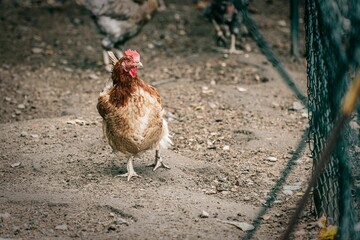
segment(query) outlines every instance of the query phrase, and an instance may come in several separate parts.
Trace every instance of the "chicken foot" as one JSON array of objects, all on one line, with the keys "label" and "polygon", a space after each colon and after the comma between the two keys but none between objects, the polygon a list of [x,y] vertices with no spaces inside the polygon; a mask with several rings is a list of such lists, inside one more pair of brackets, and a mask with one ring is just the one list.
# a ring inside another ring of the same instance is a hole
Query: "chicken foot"
[{"label": "chicken foot", "polygon": [[117,176],[123,177],[127,177],[127,181],[130,181],[131,177],[142,177],[136,173],[133,168],[133,157],[131,157],[133,156],[129,157],[127,164],[127,173],[119,175]]},{"label": "chicken foot", "polygon": [[159,153],[159,149],[156,149],[155,156],[155,163],[148,166],[150,167],[154,167],[153,170],[154,171],[155,171],[159,168],[161,167],[163,168],[170,169],[170,167],[163,162],[162,159],[162,158]]},{"label": "chicken foot", "polygon": [[236,36],[233,34],[231,34],[231,41],[230,45],[229,54],[240,54],[243,52],[238,50],[237,50],[235,46],[236,42]]}]

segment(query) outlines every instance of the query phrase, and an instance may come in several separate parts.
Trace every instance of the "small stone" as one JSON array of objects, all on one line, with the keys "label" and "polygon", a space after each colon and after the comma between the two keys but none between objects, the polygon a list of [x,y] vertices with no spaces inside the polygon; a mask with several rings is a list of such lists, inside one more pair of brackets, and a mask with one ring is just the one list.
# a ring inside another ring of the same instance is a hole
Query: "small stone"
[{"label": "small stone", "polygon": [[25,109],[25,105],[24,104],[20,104],[16,107],[20,109]]},{"label": "small stone", "polygon": [[241,92],[245,92],[248,90],[245,88],[241,87],[237,87],[237,90]]},{"label": "small stone", "polygon": [[117,221],[116,219],[115,224],[119,225],[123,224],[128,225],[128,222],[124,219],[119,217],[118,219],[117,217]]},{"label": "small stone", "polygon": [[[214,194],[216,194],[218,192],[214,189],[209,189],[211,190],[206,190],[205,193],[209,195]],[[208,149],[214,149],[209,147],[208,147]]]},{"label": "small stone", "polygon": [[289,190],[285,190],[282,192],[286,195],[291,196],[293,195],[293,191]]},{"label": "small stone", "polygon": [[33,49],[32,47],[32,51],[34,54],[38,54],[43,52],[43,49],[42,48],[34,47]]},{"label": "small stone", "polygon": [[251,52],[252,50],[251,46],[249,45],[251,44],[245,44],[245,48],[244,46],[246,52]]},{"label": "small stone", "polygon": [[21,162],[17,162],[15,163],[14,163],[10,165],[12,168],[19,167],[21,164]]},{"label": "small stone", "polygon": [[150,49],[154,49],[155,45],[152,43],[148,43],[148,48]]},{"label": "small stone", "polygon": [[224,152],[225,151],[226,151],[230,150],[230,146],[226,145],[223,147]]},{"label": "small stone", "polygon": [[263,215],[262,219],[265,220],[265,221],[270,219],[270,215],[266,214],[264,215]]},{"label": "small stone", "polygon": [[287,25],[286,21],[284,20],[280,20],[277,22],[278,26],[282,27],[286,27]]},{"label": "small stone", "polygon": [[209,217],[209,213],[203,210],[199,217],[202,218],[208,218]]},{"label": "small stone", "polygon": [[299,111],[305,108],[304,107],[300,102],[293,102],[292,107],[291,105],[290,110],[297,111]]},{"label": "small stone", "polygon": [[271,162],[275,162],[278,160],[276,159],[278,158],[274,157],[271,156],[266,159],[267,160]]},{"label": "small stone", "polygon": [[6,102],[11,102],[11,98],[7,97],[4,98]]},{"label": "small stone", "polygon": [[294,185],[286,185],[283,187],[285,191],[286,190],[290,190],[294,191],[302,189],[301,188],[301,182],[300,184]]},{"label": "small stone", "polygon": [[91,74],[90,73],[89,78],[93,80],[97,80],[100,78],[95,74]]},{"label": "small stone", "polygon": [[16,109],[15,112],[16,115],[21,115],[21,111],[20,111]]},{"label": "small stone", "polygon": [[37,171],[41,171],[41,167],[40,163],[36,162],[33,162],[32,164],[33,170]]},{"label": "small stone", "polygon": [[245,222],[229,221],[219,220],[222,222],[233,225],[235,226],[243,231],[249,231],[254,229],[254,226],[251,224]]},{"label": "small stone", "polygon": [[28,136],[28,133],[24,131],[23,130],[20,134],[20,137],[24,137]]},{"label": "small stone", "polygon": [[60,224],[62,225],[58,225],[54,228],[57,230],[64,230],[62,231],[68,230],[68,228],[67,224]]},{"label": "small stone", "polygon": [[39,135],[37,134],[32,134],[31,137],[34,138],[39,138]]},{"label": "small stone", "polygon": [[183,36],[187,34],[186,33],[185,30],[180,30],[179,33],[179,35]]}]

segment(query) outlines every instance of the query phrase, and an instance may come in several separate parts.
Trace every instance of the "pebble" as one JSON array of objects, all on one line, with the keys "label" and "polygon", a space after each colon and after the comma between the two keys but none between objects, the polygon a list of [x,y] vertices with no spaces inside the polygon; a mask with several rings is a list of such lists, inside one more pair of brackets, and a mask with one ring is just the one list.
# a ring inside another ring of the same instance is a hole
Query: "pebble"
[{"label": "pebble", "polygon": [[287,26],[287,24],[285,20],[280,20],[277,22],[278,26],[285,27]]},{"label": "pebble", "polygon": [[32,47],[32,51],[34,54],[38,54],[43,52],[43,49],[42,48],[34,47],[33,49]]},{"label": "pebble", "polygon": [[14,163],[10,165],[12,168],[19,167],[21,164],[21,162],[17,162],[15,163]]},{"label": "pebble", "polygon": [[54,228],[57,230],[68,230],[68,226],[65,224],[60,224],[62,225],[58,225]]},{"label": "pebble", "polygon": [[119,225],[123,224],[128,225],[128,222],[124,219],[119,217],[118,219],[117,217],[117,221],[116,219],[115,224]]},{"label": "pebble", "polygon": [[230,146],[226,145],[223,147],[224,152],[225,151],[226,151],[230,150]]},{"label": "pebble", "polygon": [[241,87],[237,87],[237,90],[241,92],[245,92],[248,90],[245,88]]},{"label": "pebble", "polygon": [[291,196],[293,195],[293,191],[291,190],[285,190],[282,192],[286,195]]},{"label": "pebble", "polygon": [[290,190],[294,191],[302,189],[301,188],[301,183],[300,183],[296,185],[286,185],[283,187],[285,191],[286,190]]},{"label": "pebble", "polygon": [[28,133],[24,131],[23,130],[20,134],[20,137],[24,137],[28,136]]},{"label": "pebble", "polygon": [[267,160],[271,162],[275,162],[278,160],[276,159],[278,158],[274,157],[271,156],[266,159]]},{"label": "pebble", "polygon": [[249,44],[245,44],[245,48],[244,46],[246,52],[251,52],[252,50],[251,46]]},{"label": "pebble", "polygon": [[297,102],[293,102],[292,107],[291,105],[290,110],[299,111],[303,109],[304,109],[304,107],[301,103],[296,101]]},{"label": "pebble", "polygon": [[254,229],[254,226],[251,224],[245,222],[229,221],[219,220],[222,222],[233,225],[235,226],[243,231],[249,231]]},{"label": "pebble", "polygon": [[93,80],[97,80],[100,78],[95,74],[91,74],[90,73],[89,78]]},{"label": "pebble", "polygon": [[25,105],[24,104],[20,104],[16,107],[20,109],[25,109]]},{"label": "pebble", "polygon": [[209,213],[203,210],[201,214],[200,213],[200,218],[208,218],[209,217]]},{"label": "pebble", "polygon": [[11,98],[9,97],[5,97],[5,101],[7,102],[11,102]]}]

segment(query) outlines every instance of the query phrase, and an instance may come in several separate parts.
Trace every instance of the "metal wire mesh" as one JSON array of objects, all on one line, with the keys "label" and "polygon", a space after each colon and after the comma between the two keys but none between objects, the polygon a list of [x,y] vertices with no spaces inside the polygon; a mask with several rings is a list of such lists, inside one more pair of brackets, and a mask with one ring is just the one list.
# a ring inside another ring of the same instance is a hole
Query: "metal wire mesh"
[{"label": "metal wire mesh", "polygon": [[[359,16],[351,12],[359,8],[360,9],[358,1],[350,0],[306,0],[305,18],[308,70],[308,97],[310,132],[310,146],[315,166],[316,166],[327,139],[339,113],[342,99],[350,82],[351,74],[358,66],[356,54],[360,44],[354,40],[359,38],[360,32],[354,31],[355,25],[359,23]],[[354,192],[354,187],[351,183],[354,176],[360,175],[358,159],[356,152],[356,147],[359,143],[359,133],[347,125],[332,154],[331,161],[319,178],[316,186],[313,190],[313,195],[315,206],[315,212],[318,217],[323,213],[326,217],[329,224],[340,226],[340,239],[358,239],[354,227],[360,214],[353,210],[359,200]]]}]

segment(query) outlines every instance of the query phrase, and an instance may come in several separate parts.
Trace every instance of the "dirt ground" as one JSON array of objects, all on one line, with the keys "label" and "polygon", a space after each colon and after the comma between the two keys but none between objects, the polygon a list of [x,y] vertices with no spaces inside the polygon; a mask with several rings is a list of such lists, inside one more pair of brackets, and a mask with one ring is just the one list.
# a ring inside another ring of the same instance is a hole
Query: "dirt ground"
[{"label": "dirt ground", "polygon": [[[110,76],[102,67],[101,44],[102,35],[98,32],[89,12],[70,1],[19,1],[1,0],[0,5],[0,123],[0,239],[66,239],[70,238],[93,239],[240,239],[245,233],[228,222],[242,222],[251,223],[293,151],[307,123],[307,111],[299,107],[294,96],[249,37],[244,36],[242,46],[246,46],[244,54],[227,56],[214,50],[215,43],[211,24],[193,6],[191,1],[166,1],[167,9],[156,14],[137,36],[126,43],[124,47],[139,50],[144,68],[137,74],[146,81],[156,86],[162,96],[174,142],[173,148],[163,151],[163,158],[172,170],[160,169],[154,173],[147,165],[153,162],[155,152],[148,152],[135,161],[135,169],[143,178],[134,178],[129,182],[117,175],[126,171],[126,159],[118,159],[103,140],[100,119],[96,109],[97,97]],[[290,54],[288,1],[251,1],[253,16],[263,33],[303,91],[306,92],[305,59],[294,62]],[[255,239],[276,239],[282,233],[299,197],[303,194],[311,169],[311,159],[306,152],[297,162],[298,163],[272,208],[265,217]],[[301,223],[296,230],[296,239],[312,239],[315,230],[309,224]]]}]

